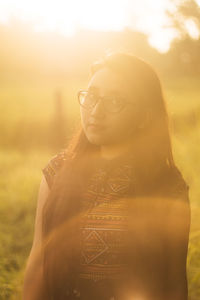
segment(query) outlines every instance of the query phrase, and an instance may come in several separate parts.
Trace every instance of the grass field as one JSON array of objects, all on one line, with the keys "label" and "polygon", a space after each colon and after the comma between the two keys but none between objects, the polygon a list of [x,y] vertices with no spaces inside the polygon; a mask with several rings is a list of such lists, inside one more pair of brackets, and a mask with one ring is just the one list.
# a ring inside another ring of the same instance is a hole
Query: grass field
[{"label": "grass field", "polygon": [[[1,102],[0,106],[1,116],[0,127],[3,133],[1,142],[2,146],[0,153],[0,242],[0,299],[21,299],[21,289],[23,282],[23,273],[26,261],[32,243],[37,196],[42,169],[51,156],[55,154],[55,149],[39,146],[37,142],[33,143],[34,147],[28,148],[22,146],[34,137],[44,137],[54,113],[54,93],[58,88],[62,91],[63,99],[63,108],[68,119],[69,134],[78,120],[78,108],[75,95],[77,90],[85,86],[85,82],[81,81],[77,83],[62,80],[52,81],[45,81],[27,79],[13,81],[13,78],[6,79],[0,87],[0,96]],[[192,219],[187,267],[188,273],[189,294],[190,300],[200,300],[200,222],[198,217],[200,212],[200,189],[199,185],[200,171],[200,121],[198,99],[200,92],[198,85],[199,78],[189,79],[184,78],[180,79],[163,81],[166,92],[166,97],[171,121],[173,149],[175,160],[190,188],[190,196]],[[20,148],[18,142],[20,137],[22,143]],[[22,129],[23,135],[19,136]]]}]

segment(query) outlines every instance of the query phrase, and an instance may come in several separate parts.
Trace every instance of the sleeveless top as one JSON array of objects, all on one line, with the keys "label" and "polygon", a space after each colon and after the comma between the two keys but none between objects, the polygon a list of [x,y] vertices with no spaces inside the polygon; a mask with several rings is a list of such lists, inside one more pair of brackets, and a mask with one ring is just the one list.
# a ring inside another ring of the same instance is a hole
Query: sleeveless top
[{"label": "sleeveless top", "polygon": [[[83,211],[87,211],[82,217],[80,229],[81,233],[81,251],[80,264],[79,283],[73,291],[73,296],[65,299],[74,299],[79,298],[84,299],[116,299],[112,290],[112,283],[125,275],[128,268],[126,260],[126,250],[127,236],[128,204],[127,199],[130,192],[134,190],[134,171],[131,162],[133,157],[129,156],[108,161],[100,158],[95,167],[95,170],[89,182],[88,187],[83,195],[82,200]],[[53,184],[54,178],[66,159],[66,153],[62,151],[50,159],[46,166],[42,170],[50,189]],[[84,298],[82,291],[84,289],[83,284],[88,290]]]},{"label": "sleeveless top", "polygon": [[[99,159],[96,164],[95,169],[87,187],[86,191],[83,195],[82,200],[82,206],[84,213],[82,217],[80,230],[81,232],[81,246],[80,269],[79,279],[84,282],[91,281],[94,283],[102,281],[110,281],[120,279],[125,274],[127,269],[126,258],[126,248],[128,208],[127,197],[132,186],[133,169],[130,163],[131,156],[111,160]],[[42,170],[50,189],[53,185],[54,177],[61,167],[65,160],[66,156],[64,151],[51,158],[47,164]]]}]

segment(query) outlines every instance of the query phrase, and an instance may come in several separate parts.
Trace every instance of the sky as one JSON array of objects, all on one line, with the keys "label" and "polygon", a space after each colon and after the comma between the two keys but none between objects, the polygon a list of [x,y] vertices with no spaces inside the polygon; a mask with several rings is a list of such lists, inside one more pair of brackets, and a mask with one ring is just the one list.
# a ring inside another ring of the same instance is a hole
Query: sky
[{"label": "sky", "polygon": [[[167,52],[170,48],[170,44],[177,35],[177,32],[170,27],[170,22],[165,12],[168,8],[171,12],[175,10],[174,5],[172,0],[158,0],[160,1],[147,0],[72,0],[0,0],[0,23],[9,24],[10,18],[15,18],[27,22],[31,22],[35,31],[55,31],[67,36],[71,36],[79,29],[85,29],[106,31],[113,30],[120,31],[127,27],[134,30],[138,30],[147,34],[150,45],[154,47],[161,52]],[[191,32],[194,25],[191,20],[187,25]],[[196,36],[200,33],[196,32]],[[200,4],[200,0],[197,0]]]}]

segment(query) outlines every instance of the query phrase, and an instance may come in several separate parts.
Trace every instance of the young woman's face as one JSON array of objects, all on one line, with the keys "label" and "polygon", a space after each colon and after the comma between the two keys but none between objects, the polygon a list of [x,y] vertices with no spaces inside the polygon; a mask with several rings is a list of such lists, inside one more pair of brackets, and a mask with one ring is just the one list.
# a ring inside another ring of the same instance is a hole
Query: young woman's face
[{"label": "young woman's face", "polygon": [[94,96],[101,97],[106,97],[106,101],[107,101],[115,96],[122,98],[128,102],[119,112],[111,112],[107,110],[101,98],[92,109],[86,109],[81,106],[81,120],[83,129],[88,140],[93,144],[102,146],[114,144],[121,144],[133,138],[135,130],[137,130],[139,123],[138,105],[137,96],[134,97],[134,92],[130,90],[130,83],[129,86],[125,79],[108,68],[103,68],[95,73],[88,84],[88,89]]}]

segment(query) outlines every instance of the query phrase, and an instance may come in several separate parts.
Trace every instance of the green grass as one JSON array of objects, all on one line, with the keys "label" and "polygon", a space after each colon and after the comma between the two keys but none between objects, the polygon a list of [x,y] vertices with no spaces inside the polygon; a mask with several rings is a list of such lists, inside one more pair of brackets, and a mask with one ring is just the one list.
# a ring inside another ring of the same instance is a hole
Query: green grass
[{"label": "green grass", "polygon": [[[7,81],[0,87],[0,107],[1,115],[0,127],[3,131],[2,138],[4,146],[0,152],[0,241],[0,299],[21,299],[21,289],[23,282],[23,274],[26,261],[32,244],[37,195],[42,174],[41,170],[55,151],[49,148],[40,147],[37,143],[31,149],[23,147],[34,135],[41,136],[40,142],[48,130],[54,111],[54,93],[59,85],[63,95],[65,115],[68,119],[71,132],[78,119],[78,107],[76,103],[76,91],[86,85],[83,81],[77,82],[72,81],[67,83],[63,80],[30,80]],[[200,119],[197,114],[197,123],[187,123],[186,115],[198,111],[198,100],[199,88],[197,79],[177,79],[177,81],[167,79],[164,83],[168,108],[171,120],[179,120],[181,125],[175,130],[172,125],[172,136],[174,157],[177,164],[190,187],[190,197],[192,216],[188,260],[187,265],[190,300],[200,299],[200,225],[199,217],[200,209],[200,191],[199,186],[200,164]],[[24,130],[24,134],[21,138],[23,142],[21,148],[15,148],[15,144],[19,138],[21,130]],[[19,127],[16,131],[16,124],[23,124],[24,128]],[[27,126],[31,123],[32,127]]]},{"label": "green grass", "polygon": [[34,220],[35,211],[38,188],[41,176],[41,169],[46,162],[49,156],[45,153],[31,152],[25,154],[11,150],[4,152],[0,152],[1,177],[0,182],[0,256],[0,299],[10,299],[11,295],[14,295],[17,290],[20,286],[20,280],[22,280],[22,271],[32,243]]}]

